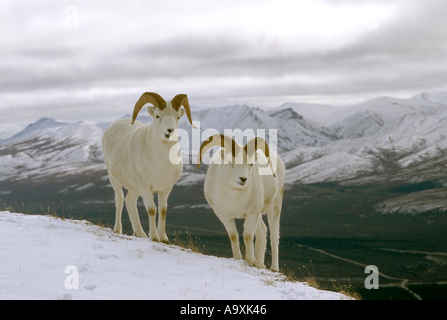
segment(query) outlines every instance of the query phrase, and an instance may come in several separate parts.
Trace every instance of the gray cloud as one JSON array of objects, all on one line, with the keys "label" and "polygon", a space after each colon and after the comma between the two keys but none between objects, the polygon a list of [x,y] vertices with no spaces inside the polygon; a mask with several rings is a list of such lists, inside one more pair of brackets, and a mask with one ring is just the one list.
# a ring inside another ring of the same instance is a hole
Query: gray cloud
[{"label": "gray cloud", "polygon": [[[231,11],[236,11],[239,1],[214,10],[209,4],[202,8],[198,5],[186,13],[188,17],[177,23],[182,16],[170,3],[158,4],[153,8],[146,4],[136,3],[128,7],[119,2],[96,2],[92,4],[80,3],[79,30],[67,30],[64,25],[66,3],[50,1],[23,10],[23,2],[7,1],[6,13],[0,14],[0,35],[4,40],[0,47],[0,115],[2,119],[11,119],[11,110],[27,110],[23,115],[29,117],[46,116],[45,112],[52,112],[64,119],[64,113],[58,106],[65,103],[79,110],[79,118],[93,106],[97,115],[104,111],[122,113],[122,105],[131,105],[143,90],[160,91],[168,95],[185,92],[194,99],[223,98],[277,97],[277,105],[281,104],[283,97],[324,96],[392,93],[437,90],[447,87],[447,5],[439,1],[346,1],[326,2],[329,7],[361,6],[392,3],[395,7],[392,18],[377,21],[377,28],[356,30],[351,34],[337,36],[346,43],[338,44],[320,29],[312,40],[313,30],[292,32],[290,39],[280,34],[272,34],[267,28],[253,29],[249,18],[232,21]],[[156,14],[146,15],[150,8]],[[277,2],[262,1],[263,5]],[[186,5],[178,10],[188,10]],[[266,14],[266,24],[271,25]]]}]

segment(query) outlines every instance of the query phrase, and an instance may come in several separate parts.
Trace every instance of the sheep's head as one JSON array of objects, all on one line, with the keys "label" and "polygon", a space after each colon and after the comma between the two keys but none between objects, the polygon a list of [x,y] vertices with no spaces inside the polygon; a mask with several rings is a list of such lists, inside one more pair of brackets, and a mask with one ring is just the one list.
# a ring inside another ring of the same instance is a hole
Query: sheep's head
[{"label": "sheep's head", "polygon": [[262,150],[267,158],[274,177],[276,177],[270,160],[270,151],[268,145],[265,140],[259,137],[256,137],[252,139],[243,147],[235,142],[231,137],[222,134],[218,134],[210,137],[207,141],[203,142],[200,148],[197,167],[200,168],[201,161],[204,154],[213,146],[221,146],[223,149],[219,151],[218,156],[215,158],[221,166],[220,169],[225,171],[223,176],[227,178],[227,182],[230,187],[234,189],[242,189],[249,185],[252,168],[256,161],[256,150]]},{"label": "sheep's head", "polygon": [[132,124],[134,123],[139,112],[144,105],[148,103],[152,104],[154,106],[148,106],[147,110],[154,120],[153,121],[154,131],[159,133],[159,137],[164,141],[173,141],[172,136],[178,127],[179,119],[186,113],[187,117],[193,128],[197,128],[192,123],[190,107],[187,96],[186,94],[177,94],[170,102],[166,102],[160,95],[152,92],[146,92],[138,100],[134,108],[132,120]]}]

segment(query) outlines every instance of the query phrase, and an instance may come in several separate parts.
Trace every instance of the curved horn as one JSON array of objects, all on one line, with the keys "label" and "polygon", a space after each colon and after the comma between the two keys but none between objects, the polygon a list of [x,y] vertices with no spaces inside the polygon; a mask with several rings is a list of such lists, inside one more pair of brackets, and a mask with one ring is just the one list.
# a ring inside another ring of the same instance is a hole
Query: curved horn
[{"label": "curved horn", "polygon": [[188,99],[186,94],[178,94],[171,100],[171,104],[173,108],[177,111],[179,110],[182,105],[184,107],[189,121],[191,125],[195,130],[196,128],[192,123],[191,112]]},{"label": "curved horn", "polygon": [[247,143],[244,147],[244,151],[247,155],[251,157],[257,150],[262,150],[267,158],[274,177],[276,177],[275,172],[273,169],[273,167],[270,156],[270,152],[269,147],[265,140],[264,139],[259,137],[254,137],[256,138],[253,138],[249,141]]},{"label": "curved horn", "polygon": [[[267,158],[268,156],[269,158],[269,149],[268,145],[264,139],[259,137],[254,137],[256,138],[253,138],[249,141],[247,143],[244,147],[244,151],[250,156],[251,156],[259,149],[263,151]],[[247,153],[250,152],[250,154]]]},{"label": "curved horn", "polygon": [[132,123],[133,125],[141,108],[147,103],[150,103],[157,107],[161,110],[165,108],[166,107],[166,103],[164,99],[159,95],[157,93],[151,92],[146,92],[141,96],[135,105],[132,118]]},{"label": "curved horn", "polygon": [[236,154],[236,151],[239,152],[240,148],[238,144],[230,137],[222,134],[215,134],[217,135],[210,136],[207,140],[203,142],[200,148],[198,156],[197,168],[200,168],[201,161],[203,156],[208,150],[214,146],[220,146],[227,150],[227,151],[231,150],[232,152],[233,158]]}]

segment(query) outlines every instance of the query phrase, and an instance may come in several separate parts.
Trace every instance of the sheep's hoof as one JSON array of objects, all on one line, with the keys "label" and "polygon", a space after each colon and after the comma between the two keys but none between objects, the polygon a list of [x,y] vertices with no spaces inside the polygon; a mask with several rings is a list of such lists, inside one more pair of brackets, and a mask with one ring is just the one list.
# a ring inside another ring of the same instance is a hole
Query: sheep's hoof
[{"label": "sheep's hoof", "polygon": [[140,231],[142,232],[135,232],[135,236],[138,237],[143,238],[147,238],[147,235],[143,232],[145,231]]},{"label": "sheep's hoof", "polygon": [[262,269],[265,269],[267,267],[262,263],[257,263],[256,262],[255,267]]},{"label": "sheep's hoof", "polygon": [[169,240],[167,236],[168,235],[164,235],[160,237],[159,241],[166,244],[169,244]]}]

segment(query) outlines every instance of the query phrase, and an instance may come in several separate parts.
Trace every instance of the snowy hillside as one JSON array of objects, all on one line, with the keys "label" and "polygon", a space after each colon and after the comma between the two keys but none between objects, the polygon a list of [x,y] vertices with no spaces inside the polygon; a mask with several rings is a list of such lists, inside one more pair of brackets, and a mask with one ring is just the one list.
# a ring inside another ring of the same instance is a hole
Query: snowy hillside
[{"label": "snowy hillside", "polygon": [[[298,114],[291,108],[286,107],[268,110],[264,110],[258,107],[253,107],[246,104],[204,109],[193,113],[193,119],[200,121],[201,136],[206,129],[214,129],[221,133],[225,133],[225,129],[239,129],[243,131],[251,128],[256,135],[257,129],[265,129],[267,141],[269,141],[269,129],[273,129],[277,131],[278,149],[280,153],[300,147],[305,146],[322,146],[327,144],[336,139],[327,128],[318,125]],[[192,135],[190,126],[186,119],[181,119],[180,128],[185,129]],[[197,152],[200,146],[194,143],[193,150]],[[202,141],[207,139],[210,134],[204,134]]]},{"label": "snowy hillside", "polygon": [[313,104],[305,103],[294,103],[288,102],[283,104],[278,107],[279,109],[290,108],[294,110],[297,113],[303,116],[304,118],[309,119],[315,122],[321,123],[327,125],[331,124],[333,121],[330,116],[333,113],[340,109],[340,107],[328,105]]},{"label": "snowy hillside", "polygon": [[288,183],[298,182],[305,183],[340,181],[378,173],[391,172],[395,174],[397,170],[426,163],[428,161],[435,161],[447,154],[447,106],[429,101],[413,99],[399,99],[383,97],[367,101],[363,103],[340,109],[332,114],[333,123],[328,126],[332,133],[340,138],[325,146],[314,148],[298,148],[283,155],[284,159],[290,170],[286,178]]},{"label": "snowy hillside", "polygon": [[83,122],[75,123],[64,123],[48,118],[42,118],[7,140],[0,147],[0,164],[1,168],[0,181],[10,180],[14,181],[33,180],[41,180],[51,176],[62,177],[66,175],[71,175],[97,168],[104,168],[100,141],[104,130],[96,125],[87,124]]},{"label": "snowy hillside", "polygon": [[[142,239],[114,234],[111,230],[88,224],[82,221],[62,220],[46,216],[33,216],[0,211],[0,250],[2,254],[0,266],[0,299],[60,299],[64,300],[79,299],[138,299],[149,300],[153,299],[188,300],[242,300],[327,299],[340,300],[351,299],[339,293],[318,290],[305,284],[285,281],[281,274],[248,266],[245,262],[197,254],[174,246],[151,242],[146,239]],[[78,272],[78,289],[69,287],[76,285],[76,268]]]},{"label": "snowy hillside", "polygon": [[416,100],[429,101],[438,103],[443,105],[447,105],[447,92],[430,92],[426,93],[422,93],[415,96],[410,99]]},{"label": "snowy hillside", "polygon": [[48,129],[55,128],[59,128],[69,124],[64,122],[60,122],[56,120],[51,118],[43,117],[34,123],[30,124],[26,128],[9,138],[0,142],[7,143],[11,141],[14,141],[27,138],[32,137],[41,131]]}]

